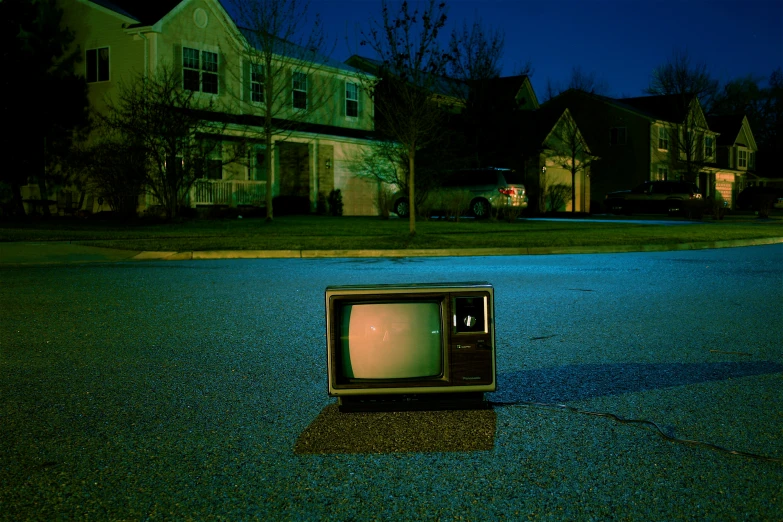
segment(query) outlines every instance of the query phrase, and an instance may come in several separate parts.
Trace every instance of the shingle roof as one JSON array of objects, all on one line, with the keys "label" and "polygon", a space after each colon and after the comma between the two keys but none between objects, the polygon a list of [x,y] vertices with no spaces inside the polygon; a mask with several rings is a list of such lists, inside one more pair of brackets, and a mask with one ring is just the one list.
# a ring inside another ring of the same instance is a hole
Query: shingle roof
[{"label": "shingle roof", "polygon": [[708,124],[710,129],[721,134],[717,138],[717,146],[733,146],[742,128],[744,118],[744,114],[727,114],[729,115],[712,116],[708,117]]},{"label": "shingle roof", "polygon": [[157,0],[153,1],[141,0],[90,0],[94,3],[123,15],[131,17],[138,21],[140,25],[153,25],[161,19],[178,5],[180,4],[182,0]]},{"label": "shingle roof", "polygon": [[629,98],[623,98],[615,100],[632,108],[648,116],[658,120],[672,122],[683,122],[686,118],[687,112],[694,95],[688,95],[685,99],[685,104],[683,97],[675,94],[676,95],[667,95],[649,96]]}]

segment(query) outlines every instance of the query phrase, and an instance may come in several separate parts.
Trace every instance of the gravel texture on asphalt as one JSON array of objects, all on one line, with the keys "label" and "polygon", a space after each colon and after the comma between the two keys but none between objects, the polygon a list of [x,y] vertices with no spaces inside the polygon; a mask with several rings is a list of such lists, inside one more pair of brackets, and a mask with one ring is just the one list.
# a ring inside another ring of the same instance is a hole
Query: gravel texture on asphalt
[{"label": "gravel texture on asphalt", "polygon": [[572,407],[655,421],[668,435],[783,458],[783,351],[781,312],[783,301],[783,244],[763,247],[696,252],[508,258],[182,261],[0,269],[0,520],[98,519],[103,520],[495,520],[500,519],[607,520],[778,520],[783,512],[783,465],[669,441],[650,428],[548,407],[523,404],[468,411],[341,414],[326,393],[323,290],[330,284],[487,280],[495,286],[499,389],[488,398],[499,403],[563,403]]}]

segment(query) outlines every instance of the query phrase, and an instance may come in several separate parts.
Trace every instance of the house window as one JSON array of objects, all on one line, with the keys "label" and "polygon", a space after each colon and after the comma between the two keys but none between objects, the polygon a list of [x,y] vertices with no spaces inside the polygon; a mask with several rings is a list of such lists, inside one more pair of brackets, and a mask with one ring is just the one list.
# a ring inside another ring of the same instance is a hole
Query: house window
[{"label": "house window", "polygon": [[610,145],[617,145],[626,144],[627,140],[627,132],[625,127],[615,127],[610,129]]},{"label": "house window", "polygon": [[668,167],[662,166],[658,166],[657,178],[655,179],[660,180],[668,180],[668,174],[669,172]]},{"label": "house window", "polygon": [[669,146],[669,133],[667,128],[663,127],[659,127],[658,130],[658,148],[662,150],[668,150]]},{"label": "house window", "polygon": [[249,166],[248,179],[255,181],[264,181],[267,179],[266,172],[266,149],[262,146],[257,146],[249,152],[250,156],[248,164]]},{"label": "house window", "polygon": [[750,152],[749,157],[749,168],[751,169],[755,169],[755,165],[756,153],[754,152]]},{"label": "house window", "polygon": [[746,150],[738,150],[738,167],[743,168],[747,168],[747,154],[748,154]]},{"label": "house window", "polygon": [[261,64],[251,64],[250,82],[251,86],[251,100],[254,102],[264,103],[264,66]]},{"label": "house window", "polygon": [[345,104],[345,113],[347,117],[358,117],[359,111],[358,103],[359,96],[358,85],[354,83],[346,83]]},{"label": "house window", "polygon": [[202,143],[202,156],[201,171],[199,177],[216,180],[221,180],[223,167],[222,154],[222,142],[214,140],[204,140]]},{"label": "house window", "polygon": [[212,94],[218,94],[218,57],[217,53],[189,48],[183,46],[183,86],[186,90],[195,91],[199,91]]},{"label": "house window", "polygon": [[307,74],[300,72],[293,72],[293,83],[292,87],[293,95],[293,107],[297,109],[307,109]]},{"label": "house window", "polygon": [[86,50],[86,78],[88,83],[102,82],[109,81],[109,47],[102,47],[104,48],[90,49]]},{"label": "house window", "polygon": [[714,154],[714,138],[710,136],[705,136],[705,149],[704,153],[706,158],[712,158]]}]

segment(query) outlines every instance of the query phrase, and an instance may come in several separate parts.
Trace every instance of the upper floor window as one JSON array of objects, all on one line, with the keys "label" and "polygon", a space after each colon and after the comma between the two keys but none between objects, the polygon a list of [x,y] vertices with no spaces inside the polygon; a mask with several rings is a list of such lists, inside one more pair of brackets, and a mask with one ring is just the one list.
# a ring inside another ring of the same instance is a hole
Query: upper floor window
[{"label": "upper floor window", "polygon": [[264,103],[265,99],[264,84],[264,68],[263,64],[251,64],[250,80],[251,90],[251,100],[254,102]]},{"label": "upper floor window", "polygon": [[704,141],[705,146],[704,151],[705,158],[712,158],[714,154],[714,138],[711,136],[705,136]]},{"label": "upper floor window", "polygon": [[205,51],[201,51],[197,49],[183,47],[183,87],[188,90],[195,91],[199,91],[212,94],[218,94],[218,54],[213,52]]},{"label": "upper floor window", "polygon": [[86,79],[88,83],[109,81],[109,47],[101,47],[103,48],[91,49],[86,50]]},{"label": "upper floor window", "polygon": [[292,101],[293,107],[297,109],[307,109],[307,74],[300,72],[294,72],[292,80],[293,80],[292,89],[293,94]]},{"label": "upper floor window", "polygon": [[669,150],[669,133],[668,128],[664,127],[658,127],[658,148],[662,150]]},{"label": "upper floor window", "polygon": [[359,94],[358,85],[354,83],[346,83],[345,102],[345,113],[347,117],[358,117],[359,111]]},{"label": "upper floor window", "polygon": [[610,144],[612,145],[625,144],[627,141],[627,131],[625,127],[615,127],[610,129]]},{"label": "upper floor window", "polygon": [[745,168],[747,168],[748,163],[747,162],[748,157],[747,159],[748,152],[745,150],[738,150],[738,156],[737,163],[738,167]]}]

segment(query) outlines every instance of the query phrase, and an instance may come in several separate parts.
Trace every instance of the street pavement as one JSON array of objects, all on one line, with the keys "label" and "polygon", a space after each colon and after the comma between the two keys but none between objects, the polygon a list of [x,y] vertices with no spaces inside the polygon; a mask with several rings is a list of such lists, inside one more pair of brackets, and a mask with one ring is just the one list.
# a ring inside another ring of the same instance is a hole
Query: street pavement
[{"label": "street pavement", "polygon": [[[783,440],[781,433],[783,358],[780,306],[783,301],[783,244],[756,247],[592,255],[462,257],[294,259],[119,262],[0,266],[0,520],[779,520],[783,509]],[[498,391],[489,395],[493,408],[481,411],[338,413],[326,387],[324,288],[328,285],[487,280],[494,285]],[[755,458],[666,439],[648,424],[618,422],[608,415],[655,422],[669,436],[756,454]],[[577,414],[556,404],[596,414]]]}]

